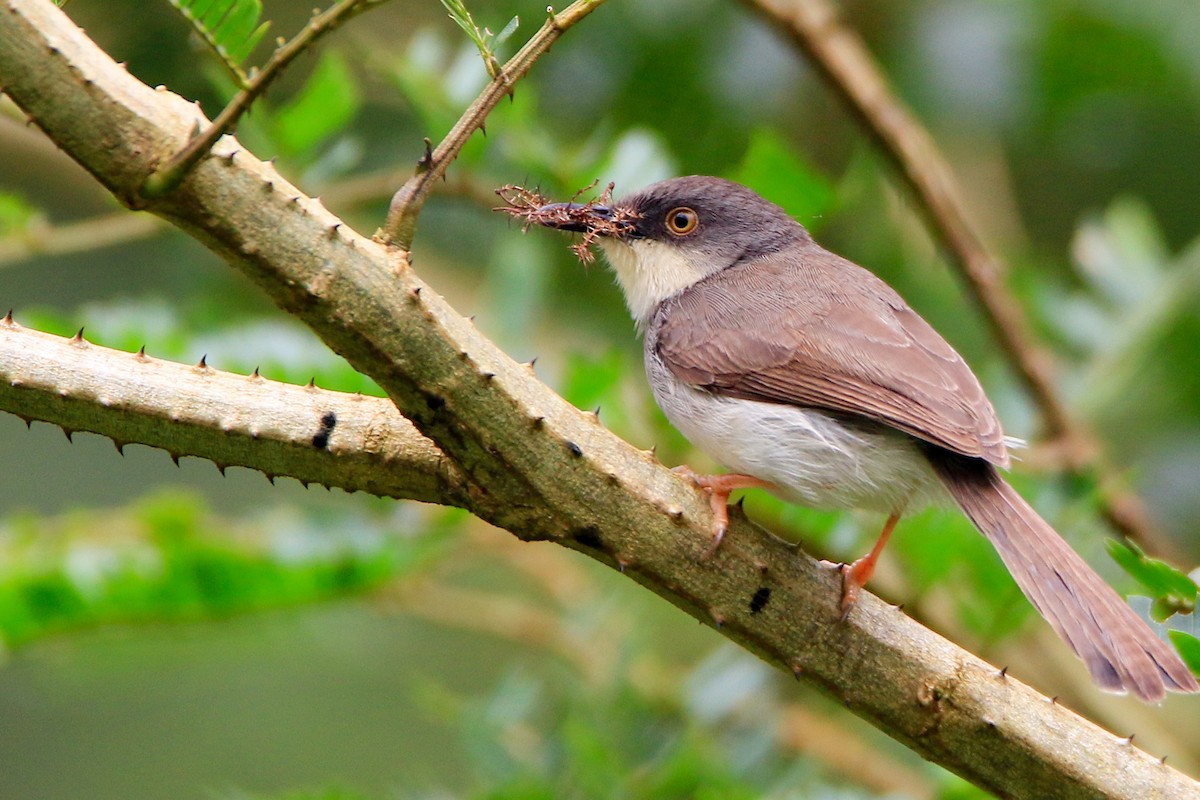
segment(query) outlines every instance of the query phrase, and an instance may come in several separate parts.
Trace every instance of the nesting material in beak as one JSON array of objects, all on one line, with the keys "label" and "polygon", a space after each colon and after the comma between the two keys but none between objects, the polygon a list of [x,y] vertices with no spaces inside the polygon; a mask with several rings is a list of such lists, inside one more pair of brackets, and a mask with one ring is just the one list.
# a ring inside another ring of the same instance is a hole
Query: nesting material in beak
[{"label": "nesting material in beak", "polygon": [[548,203],[540,193],[513,185],[506,185],[496,190],[496,194],[504,201],[505,205],[494,209],[525,220],[525,228],[532,224],[583,234],[582,239],[570,247],[582,263],[588,263],[595,259],[589,245],[601,236],[620,237],[634,230],[635,213],[612,205],[611,194],[613,187],[611,182],[598,197],[585,203],[570,202]]}]

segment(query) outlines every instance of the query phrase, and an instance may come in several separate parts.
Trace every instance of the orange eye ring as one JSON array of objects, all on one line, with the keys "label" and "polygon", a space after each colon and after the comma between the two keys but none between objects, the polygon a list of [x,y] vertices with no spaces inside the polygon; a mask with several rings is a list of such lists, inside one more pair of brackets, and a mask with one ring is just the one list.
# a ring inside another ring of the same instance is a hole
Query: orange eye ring
[{"label": "orange eye ring", "polygon": [[694,231],[699,223],[699,216],[693,209],[686,207],[678,207],[668,212],[665,218],[665,223],[669,232],[678,236],[684,236]]}]

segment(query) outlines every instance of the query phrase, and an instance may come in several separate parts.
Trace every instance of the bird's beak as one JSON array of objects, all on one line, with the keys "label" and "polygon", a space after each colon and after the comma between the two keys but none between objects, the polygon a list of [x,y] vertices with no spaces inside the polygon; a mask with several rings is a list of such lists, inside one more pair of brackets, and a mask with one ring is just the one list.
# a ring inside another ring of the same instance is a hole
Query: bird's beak
[{"label": "bird's beak", "polygon": [[549,204],[541,206],[528,215],[529,219],[543,226],[560,230],[575,232],[593,232],[603,235],[614,235],[617,231],[614,225],[616,215],[611,207],[603,205],[563,202]]}]

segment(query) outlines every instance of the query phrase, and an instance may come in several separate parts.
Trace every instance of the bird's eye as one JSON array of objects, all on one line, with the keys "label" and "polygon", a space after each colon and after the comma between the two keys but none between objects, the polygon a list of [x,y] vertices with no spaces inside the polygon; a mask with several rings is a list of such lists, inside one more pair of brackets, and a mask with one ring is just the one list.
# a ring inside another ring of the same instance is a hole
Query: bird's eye
[{"label": "bird's eye", "polygon": [[666,226],[671,233],[680,236],[689,234],[698,227],[699,219],[697,213],[690,208],[684,207],[672,209],[666,216]]}]

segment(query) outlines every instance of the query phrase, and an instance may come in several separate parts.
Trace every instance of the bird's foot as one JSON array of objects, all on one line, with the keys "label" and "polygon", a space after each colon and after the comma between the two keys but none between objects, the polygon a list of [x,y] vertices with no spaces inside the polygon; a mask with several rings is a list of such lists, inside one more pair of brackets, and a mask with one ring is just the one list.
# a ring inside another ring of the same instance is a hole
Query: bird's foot
[{"label": "bird's foot", "polygon": [[736,473],[712,475],[701,475],[685,465],[673,468],[673,471],[688,479],[696,486],[708,495],[713,517],[712,542],[701,558],[707,559],[716,554],[728,527],[728,507],[730,494],[734,491],[745,488],[761,488],[772,490],[776,488],[773,484],[748,475]]},{"label": "bird's foot", "polygon": [[849,615],[857,601],[861,590],[872,576],[878,560],[900,517],[898,512],[889,516],[878,539],[870,552],[850,564],[843,564],[839,567],[842,573],[841,621],[844,621]]}]

